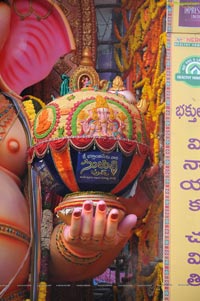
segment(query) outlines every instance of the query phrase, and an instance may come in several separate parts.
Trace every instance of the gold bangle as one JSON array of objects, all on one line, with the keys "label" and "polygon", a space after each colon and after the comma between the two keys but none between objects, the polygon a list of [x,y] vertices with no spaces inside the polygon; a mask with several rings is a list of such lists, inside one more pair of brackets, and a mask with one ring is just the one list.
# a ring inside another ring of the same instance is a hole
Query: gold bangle
[{"label": "gold bangle", "polygon": [[14,227],[7,224],[0,223],[0,234],[7,235],[5,236],[10,236],[14,238],[22,241],[26,244],[28,245],[30,244],[30,240],[31,240],[29,236],[24,232],[21,231],[16,228],[18,227]]},{"label": "gold bangle", "polygon": [[59,252],[67,261],[78,265],[82,265],[91,264],[98,260],[102,255],[102,253],[101,252],[97,252],[92,255],[89,258],[87,254],[85,258],[84,255],[83,255],[76,253],[74,253],[76,252],[68,249],[70,248],[66,246],[66,243],[63,237],[63,232],[65,225],[66,224],[60,224],[59,228],[56,235],[56,245]]}]

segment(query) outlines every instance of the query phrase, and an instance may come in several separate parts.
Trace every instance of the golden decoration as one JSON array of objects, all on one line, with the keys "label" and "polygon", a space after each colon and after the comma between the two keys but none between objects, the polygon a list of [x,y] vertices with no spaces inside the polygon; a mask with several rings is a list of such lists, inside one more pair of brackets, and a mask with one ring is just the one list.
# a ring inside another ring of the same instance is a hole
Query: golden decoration
[{"label": "golden decoration", "polygon": [[17,7],[16,0],[14,0],[12,5],[13,5],[14,10],[16,14],[17,15],[23,20],[27,18],[33,14],[36,18],[38,21],[43,20],[48,18],[52,12],[53,8],[53,7],[55,4],[55,0],[49,1],[50,5],[50,7],[45,15],[41,15],[34,9],[33,4],[33,0],[31,0],[27,1],[28,6],[28,10],[24,13],[19,11]]},{"label": "golden decoration", "polygon": [[112,84],[112,86],[110,90],[115,91],[121,91],[125,90],[124,84],[122,79],[121,76],[116,76],[113,81]]},{"label": "golden decoration", "polygon": [[82,89],[98,89],[99,85],[99,76],[95,69],[94,68],[92,58],[92,54],[90,48],[86,47],[83,51],[82,58],[80,64],[75,70],[70,78],[69,86],[72,91],[76,91]]}]

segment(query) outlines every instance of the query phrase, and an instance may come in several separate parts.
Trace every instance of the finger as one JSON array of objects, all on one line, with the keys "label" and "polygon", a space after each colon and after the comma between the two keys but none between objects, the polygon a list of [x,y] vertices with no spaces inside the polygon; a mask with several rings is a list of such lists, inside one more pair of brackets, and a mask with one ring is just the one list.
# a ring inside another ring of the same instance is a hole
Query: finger
[{"label": "finger", "polygon": [[81,210],[76,208],[75,208],[72,215],[70,230],[70,236],[73,238],[78,238],[80,233],[81,225]]},{"label": "finger", "polygon": [[105,230],[106,222],[106,205],[104,201],[99,201],[97,205],[96,211],[95,214],[94,224],[93,233],[93,240],[95,241],[99,241],[103,238]]},{"label": "finger", "polygon": [[126,216],[119,225],[118,230],[118,235],[122,238],[124,238],[129,237],[132,232],[132,230],[135,226],[137,222],[137,216],[133,214],[130,214]]},{"label": "finger", "polygon": [[69,242],[73,241],[79,238],[81,226],[81,210],[77,208],[75,208],[72,214],[71,223],[71,225],[70,226],[65,228],[64,233],[65,239]]},{"label": "finger", "polygon": [[82,241],[89,240],[91,237],[92,233],[93,215],[93,203],[90,201],[85,201],[83,205],[82,214],[82,221],[80,237]]},{"label": "finger", "polygon": [[119,211],[116,209],[112,209],[109,214],[107,219],[107,223],[106,228],[105,235],[104,239],[108,242],[114,240],[115,237],[117,232],[119,217]]}]

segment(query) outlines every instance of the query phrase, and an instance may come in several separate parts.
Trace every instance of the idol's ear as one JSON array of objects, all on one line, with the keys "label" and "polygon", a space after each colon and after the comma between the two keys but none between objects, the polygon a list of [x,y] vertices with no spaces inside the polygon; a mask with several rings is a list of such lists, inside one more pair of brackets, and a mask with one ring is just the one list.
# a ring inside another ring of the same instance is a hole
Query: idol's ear
[{"label": "idol's ear", "polygon": [[0,53],[3,48],[6,41],[7,40],[10,33],[10,29],[11,15],[11,10],[9,5],[5,3],[0,1]]},{"label": "idol's ear", "polygon": [[[48,75],[59,58],[75,49],[75,44],[71,29],[65,16],[60,8],[53,1],[43,0],[36,0],[32,1],[22,0],[15,0],[10,8],[11,15],[10,24],[10,29],[8,28],[4,31],[7,35],[2,40],[2,48],[0,44],[0,87],[3,87],[7,90],[11,90],[18,94],[19,94],[26,88],[42,80]],[[9,26],[7,21],[5,19],[5,25]],[[0,36],[3,34],[0,27]]]}]

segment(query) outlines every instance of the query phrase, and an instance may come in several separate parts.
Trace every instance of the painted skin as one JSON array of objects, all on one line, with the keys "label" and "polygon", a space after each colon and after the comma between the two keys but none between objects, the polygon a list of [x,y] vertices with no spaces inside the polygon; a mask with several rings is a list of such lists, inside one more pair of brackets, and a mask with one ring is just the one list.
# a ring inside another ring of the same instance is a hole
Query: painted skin
[{"label": "painted skin", "polygon": [[[65,246],[76,253],[81,254],[81,256],[85,256],[87,254],[95,254],[95,252],[102,252],[102,257],[92,264],[82,266],[67,262],[63,257],[59,256],[59,252],[55,247],[56,234],[59,230],[59,226],[55,227],[51,240],[51,265],[50,272],[52,281],[78,281],[94,277],[104,272],[107,267],[111,264],[125,245],[133,233],[133,229],[136,225],[137,221],[137,217],[143,217],[152,201],[141,188],[138,184],[135,195],[129,198],[121,198],[117,199],[125,206],[127,213],[123,219],[119,221],[119,213],[118,209],[112,209],[107,216],[106,209],[107,211],[105,200],[99,200],[94,216],[93,213],[93,205],[91,201],[85,201],[81,210],[79,209],[75,209],[72,215],[71,224],[70,226],[66,225],[63,232],[63,236],[65,241]],[[67,263],[68,269],[62,269]]]},{"label": "painted skin", "polygon": [[23,128],[12,109],[8,113],[4,114],[1,112],[7,112],[4,109],[5,100],[0,97],[0,109],[1,113],[0,126],[1,131],[0,150],[0,215],[0,222],[1,226],[0,237],[0,270],[5,272],[0,274],[0,299],[3,291],[8,292],[16,288],[17,285],[27,283],[29,271],[30,259],[30,244],[23,240],[18,239],[18,235],[11,235],[7,232],[2,231],[2,227],[9,227],[10,230],[14,229],[26,234],[29,238],[30,236],[29,204],[22,192],[22,182],[21,180],[26,171],[26,153],[27,149],[26,138]]},{"label": "painted skin", "polygon": [[[77,265],[73,263],[67,262],[64,258],[60,256],[55,246],[56,233],[58,229],[55,228],[51,240],[51,276],[53,281],[78,281],[94,277],[104,272],[105,270],[112,262],[126,243],[132,234],[132,230],[136,224],[137,220],[136,215],[132,214],[126,215],[119,223],[119,213],[117,209],[112,209],[107,217],[106,208],[106,204],[103,200],[99,200],[95,214],[93,217],[93,204],[89,201],[84,201],[82,210],[75,209],[72,216],[71,225],[69,226],[66,225],[63,232],[63,236],[65,240],[65,246],[69,247],[70,250],[81,255],[81,257],[90,254],[95,254],[95,252],[101,252],[102,254],[101,258],[89,265]],[[63,269],[64,265],[66,266],[66,262],[68,267],[67,269]]]}]

